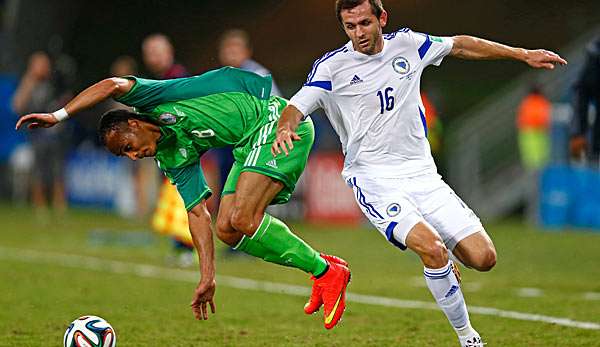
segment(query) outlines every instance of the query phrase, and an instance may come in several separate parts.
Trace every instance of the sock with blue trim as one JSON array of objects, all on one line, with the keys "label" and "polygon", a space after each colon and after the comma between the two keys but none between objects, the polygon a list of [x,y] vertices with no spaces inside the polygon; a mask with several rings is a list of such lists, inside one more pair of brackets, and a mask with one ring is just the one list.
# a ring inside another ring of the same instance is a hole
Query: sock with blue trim
[{"label": "sock with blue trim", "polygon": [[469,317],[465,301],[458,281],[452,269],[452,261],[449,261],[447,265],[440,269],[434,269],[424,268],[424,274],[427,285],[438,305],[444,312],[453,327],[457,331],[469,326]]}]

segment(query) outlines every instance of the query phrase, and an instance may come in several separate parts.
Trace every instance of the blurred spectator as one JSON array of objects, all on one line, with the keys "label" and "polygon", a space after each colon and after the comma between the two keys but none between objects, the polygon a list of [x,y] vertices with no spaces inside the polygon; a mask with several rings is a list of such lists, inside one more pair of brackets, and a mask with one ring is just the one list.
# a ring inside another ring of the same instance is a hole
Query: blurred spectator
[{"label": "blurred spectator", "polygon": [[[175,265],[183,267],[191,266],[194,262],[193,243],[190,236],[185,207],[183,201],[172,184],[165,178],[160,189],[159,197],[152,219],[152,226],[155,231],[170,236],[173,240],[173,254],[168,256],[167,261]],[[145,66],[155,79],[168,79],[188,77],[187,71],[182,65],[175,63],[175,50],[168,37],[164,34],[156,33],[146,37],[142,44],[142,53]]]},{"label": "blurred spectator", "polygon": [[[251,59],[253,54],[252,47],[248,33],[246,31],[238,29],[231,29],[222,34],[219,41],[219,60],[222,66],[231,66],[256,73],[262,76],[271,75],[270,71],[257,62]],[[281,96],[281,93],[273,78],[273,81],[271,95]]]},{"label": "blurred spectator", "polygon": [[518,131],[518,137],[521,160],[523,167],[528,171],[538,171],[548,162],[550,151],[549,134],[548,134],[550,122],[551,108],[551,104],[543,94],[538,86],[532,86],[528,95],[523,99],[518,108],[516,124]]},{"label": "blurred spectator", "polygon": [[[583,158],[588,157],[592,164],[598,165],[600,158],[600,37],[597,37],[588,47],[586,60],[582,70],[574,86],[574,99],[573,104],[574,112],[572,126],[572,135],[570,145],[571,154],[577,158]],[[589,111],[591,105],[595,105],[595,117],[591,118],[595,121],[590,125]]]},{"label": "blurred spectator", "polygon": [[110,70],[110,75],[113,76],[118,77],[130,75],[136,75],[138,71],[138,67],[136,62],[134,58],[127,55],[123,55],[116,58],[111,65]]},{"label": "blurred spectator", "polygon": [[[253,52],[249,36],[246,31],[239,29],[231,29],[224,32],[219,39],[218,48],[218,55],[219,61],[222,66],[230,66],[253,72],[262,76],[271,75],[271,72],[259,63],[251,59]],[[218,164],[219,178],[219,191],[224,183],[234,160],[231,147],[210,150],[215,153]],[[274,80],[273,79],[272,86],[271,95],[281,96],[281,94]]]},{"label": "blurred spectator", "polygon": [[175,54],[173,45],[167,36],[163,34],[157,33],[147,36],[142,43],[142,48],[143,60],[146,67],[155,79],[169,79],[187,77],[189,72],[181,65],[175,62]]},{"label": "blurred spectator", "polygon": [[[28,135],[34,154],[31,188],[33,205],[38,213],[46,211],[49,199],[51,194],[53,209],[63,213],[67,206],[64,184],[64,168],[69,136],[67,127],[63,124],[48,131],[42,132],[29,131]],[[63,106],[59,100],[68,98],[69,92],[58,88],[54,78],[52,64],[48,55],[44,52],[35,52],[30,57],[27,69],[13,97],[12,104],[14,111],[20,115],[29,113],[42,112],[51,109],[58,109]]]}]

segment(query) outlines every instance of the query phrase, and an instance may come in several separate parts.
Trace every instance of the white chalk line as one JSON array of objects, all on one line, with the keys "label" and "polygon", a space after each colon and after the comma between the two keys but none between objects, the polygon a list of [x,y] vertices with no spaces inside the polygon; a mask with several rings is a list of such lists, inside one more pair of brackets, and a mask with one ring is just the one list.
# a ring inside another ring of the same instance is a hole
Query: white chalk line
[{"label": "white chalk line", "polygon": [[[134,275],[147,278],[166,279],[194,283],[198,282],[198,272],[194,271],[168,268],[150,265],[103,259],[95,257],[49,252],[45,252],[28,249],[0,247],[0,259],[31,263],[48,263],[73,268]],[[557,317],[478,306],[469,306],[469,313],[508,318],[525,321],[533,321],[554,324],[569,327],[593,330],[600,330],[600,323],[577,321],[567,318]],[[222,275],[217,275],[218,285],[232,288],[307,297],[311,293],[308,287]],[[434,303],[414,300],[404,300],[386,297],[359,294],[348,292],[346,301],[379,306],[410,309],[439,310],[438,306]]]}]

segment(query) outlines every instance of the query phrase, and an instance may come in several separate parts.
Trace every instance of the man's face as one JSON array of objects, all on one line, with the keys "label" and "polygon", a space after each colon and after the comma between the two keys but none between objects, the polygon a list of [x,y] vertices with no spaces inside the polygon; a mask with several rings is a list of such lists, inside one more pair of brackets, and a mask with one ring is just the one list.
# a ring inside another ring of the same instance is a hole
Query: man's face
[{"label": "man's face", "polygon": [[250,50],[243,39],[238,37],[230,37],[223,41],[220,47],[219,53],[219,57],[220,63],[224,66],[231,66],[239,68],[246,60],[250,58],[251,54]]},{"label": "man's face", "polygon": [[156,155],[157,148],[156,137],[152,132],[140,126],[141,122],[134,120],[130,120],[127,125],[123,125],[117,130],[110,131],[106,137],[106,146],[109,151],[115,155],[120,156],[126,156],[135,161],[136,160],[146,157],[152,157]]},{"label": "man's face", "polygon": [[352,42],[354,50],[364,54],[371,55],[379,53],[383,47],[382,29],[387,23],[387,14],[384,10],[379,19],[374,15],[371,7],[369,1],[365,1],[360,5],[350,9],[345,9],[341,11],[342,23],[345,31],[347,35]]},{"label": "man's face", "polygon": [[144,42],[142,49],[144,63],[151,72],[158,77],[160,77],[172,66],[174,61],[173,50],[169,42],[161,38],[151,38]]}]

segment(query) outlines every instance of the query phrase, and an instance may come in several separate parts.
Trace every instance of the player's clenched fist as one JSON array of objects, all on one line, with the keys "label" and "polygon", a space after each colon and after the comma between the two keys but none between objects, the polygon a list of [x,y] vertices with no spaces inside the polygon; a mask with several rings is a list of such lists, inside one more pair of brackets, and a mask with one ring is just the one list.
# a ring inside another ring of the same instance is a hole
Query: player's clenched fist
[{"label": "player's clenched fist", "polygon": [[273,144],[271,151],[273,156],[277,156],[283,150],[286,156],[289,155],[289,151],[290,151],[294,148],[293,141],[297,141],[301,139],[299,135],[288,127],[284,126],[277,129],[277,134],[276,139]]}]

